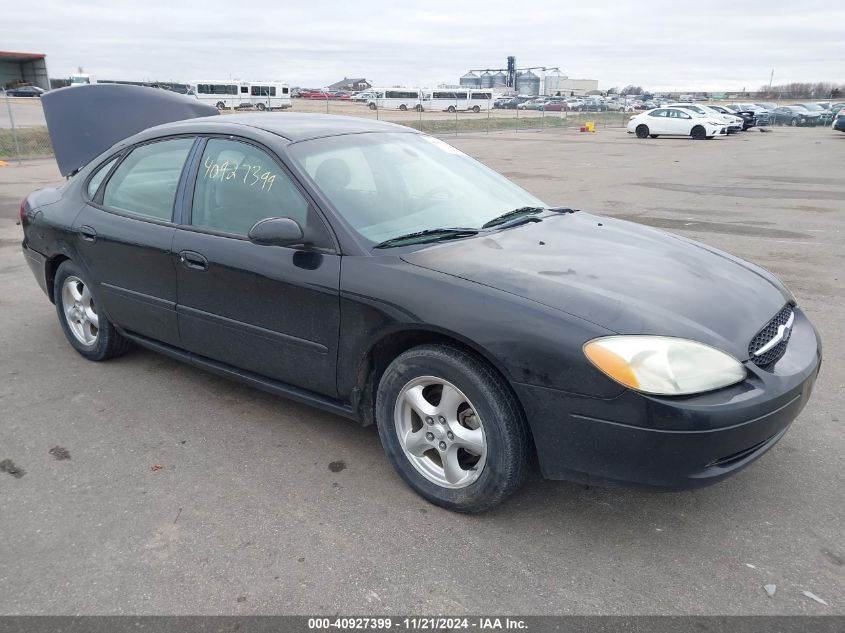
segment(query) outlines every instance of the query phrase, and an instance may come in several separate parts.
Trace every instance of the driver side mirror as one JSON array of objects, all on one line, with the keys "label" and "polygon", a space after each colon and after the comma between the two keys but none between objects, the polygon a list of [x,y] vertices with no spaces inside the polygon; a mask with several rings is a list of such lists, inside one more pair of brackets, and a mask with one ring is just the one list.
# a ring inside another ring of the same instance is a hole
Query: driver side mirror
[{"label": "driver side mirror", "polygon": [[303,232],[301,227],[295,220],[288,218],[277,217],[275,218],[267,218],[259,221],[254,224],[248,233],[248,237],[250,241],[258,245],[277,246],[291,246],[303,243]]}]

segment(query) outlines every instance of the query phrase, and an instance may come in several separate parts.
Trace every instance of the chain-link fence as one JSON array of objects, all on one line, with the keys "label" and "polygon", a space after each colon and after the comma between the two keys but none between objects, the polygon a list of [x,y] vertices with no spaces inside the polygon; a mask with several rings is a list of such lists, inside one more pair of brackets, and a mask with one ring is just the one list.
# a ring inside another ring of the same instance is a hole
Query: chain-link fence
[{"label": "chain-link fence", "polygon": [[43,113],[39,99],[30,97],[13,98],[0,91],[0,160],[7,161],[19,161],[23,159],[51,156],[53,152]]},{"label": "chain-link fence", "polygon": [[[379,98],[361,102],[350,99],[294,98],[290,109],[273,111],[273,115],[282,116],[287,112],[323,113],[359,117],[396,123],[432,134],[449,135],[501,132],[542,132],[548,130],[600,130],[611,128],[625,128],[630,118],[638,113],[628,102],[591,100],[575,105],[558,100],[547,102],[537,99],[517,103],[517,99],[434,98],[434,93],[421,98],[419,94],[412,95],[410,90],[407,98]],[[53,155],[40,99],[10,97],[0,93],[0,160],[19,160]],[[230,108],[221,111],[222,116],[244,110]],[[558,135],[547,135],[550,140]]]},{"label": "chain-link fence", "polygon": [[569,128],[579,130],[591,123],[591,128],[625,127],[632,114],[630,110],[626,112],[624,106],[588,105],[573,109],[559,101],[545,104],[533,101],[517,104],[505,99],[430,99],[420,100],[412,97],[407,99],[395,98],[380,98],[363,101],[327,99],[293,98],[292,110],[300,112],[318,112],[375,119],[403,125],[432,134],[449,134],[534,131]]}]

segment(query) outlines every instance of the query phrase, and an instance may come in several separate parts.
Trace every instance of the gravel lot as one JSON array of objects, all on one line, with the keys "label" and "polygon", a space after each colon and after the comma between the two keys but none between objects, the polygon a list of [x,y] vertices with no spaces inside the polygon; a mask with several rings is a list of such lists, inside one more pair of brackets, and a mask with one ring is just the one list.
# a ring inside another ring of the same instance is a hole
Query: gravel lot
[{"label": "gravel lot", "polygon": [[[375,430],[214,377],[142,349],[104,365],[86,362],[65,342],[53,307],[37,286],[20,254],[20,227],[15,226],[19,199],[33,188],[60,181],[54,164],[46,160],[0,168],[0,385],[0,461],[11,460],[23,477],[0,471],[0,614],[492,613],[549,614],[845,614],[844,369],[835,362],[843,352],[845,185],[841,174],[845,135],[826,129],[780,129],[707,142],[664,139],[639,141],[616,129],[588,135],[569,130],[460,136],[447,139],[553,204],[565,204],[682,233],[744,257],[774,271],[789,285],[822,334],[826,359],[811,402],[779,445],[748,469],[715,487],[685,493],[657,493],[533,480],[503,507],[480,517],[457,516],[425,503],[401,483],[382,453]],[[820,596],[828,607],[803,596],[803,590]],[[775,597],[766,596],[765,584],[777,584]]]}]

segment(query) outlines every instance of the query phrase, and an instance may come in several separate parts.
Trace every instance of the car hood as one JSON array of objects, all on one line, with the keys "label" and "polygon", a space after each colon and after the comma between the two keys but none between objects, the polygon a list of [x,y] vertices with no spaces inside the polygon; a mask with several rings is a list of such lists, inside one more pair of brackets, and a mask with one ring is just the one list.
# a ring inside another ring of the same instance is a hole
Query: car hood
[{"label": "car hood", "polygon": [[773,275],[754,265],[700,243],[633,223],[580,212],[569,215],[550,215],[543,220],[463,240],[440,243],[401,256],[407,263],[434,270],[529,299],[591,322],[616,333],[666,335],[697,340],[723,350],[744,361],[748,358],[748,344],[754,336],[787,302],[791,295]]},{"label": "car hood", "polygon": [[93,84],[82,86],[73,86],[50,91],[41,96],[41,101],[56,160],[61,174],[67,176],[80,168],[119,141],[155,125],[218,114],[217,109],[194,98],[164,90],[132,85],[106,84]]}]

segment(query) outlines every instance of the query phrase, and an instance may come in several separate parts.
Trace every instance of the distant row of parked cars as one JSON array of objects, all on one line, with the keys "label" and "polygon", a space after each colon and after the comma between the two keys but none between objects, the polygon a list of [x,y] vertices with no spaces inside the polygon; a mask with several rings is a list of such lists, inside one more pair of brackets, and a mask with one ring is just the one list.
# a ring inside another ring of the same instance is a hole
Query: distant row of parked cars
[{"label": "distant row of parked cars", "polygon": [[657,138],[662,135],[671,136],[689,136],[694,139],[709,139],[742,131],[752,127],[770,125],[811,126],[832,124],[833,129],[845,131],[845,103],[794,104],[783,106],[772,104],[741,103],[722,106],[683,102],[679,103],[666,103],[631,117],[626,129],[640,138]]}]

